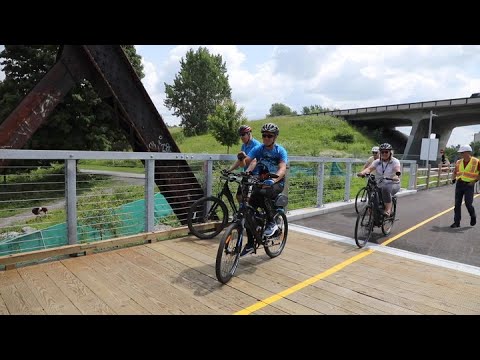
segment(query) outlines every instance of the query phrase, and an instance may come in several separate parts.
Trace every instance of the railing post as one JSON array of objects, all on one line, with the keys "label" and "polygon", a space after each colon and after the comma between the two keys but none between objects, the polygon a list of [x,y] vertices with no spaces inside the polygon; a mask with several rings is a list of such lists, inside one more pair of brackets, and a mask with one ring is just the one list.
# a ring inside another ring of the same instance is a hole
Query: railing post
[{"label": "railing post", "polygon": [[427,169],[426,185],[426,187],[427,191],[429,189],[430,175],[431,166],[432,165],[428,164]]},{"label": "railing post", "polygon": [[320,162],[318,165],[317,176],[317,202],[316,207],[323,207],[323,197],[324,179],[324,175],[325,171],[324,166],[325,166],[324,162]]},{"label": "railing post", "polygon": [[66,185],[66,200],[67,222],[68,239],[69,245],[73,245],[77,243],[77,209],[76,204],[77,200],[76,191],[76,159],[67,159],[66,162],[65,183]]},{"label": "railing post", "polygon": [[345,202],[349,202],[350,200],[350,190],[351,180],[352,164],[351,162],[347,162],[346,165],[346,176],[345,187],[344,200]]},{"label": "railing post", "polygon": [[[288,197],[289,187],[289,183],[290,165],[288,164],[287,163],[285,177],[285,182],[284,186],[283,193],[284,194]],[[284,209],[285,213],[287,213],[288,209],[288,204],[286,205]]]},{"label": "railing post", "polygon": [[146,218],[145,225],[145,232],[150,232],[154,231],[155,222],[154,215],[154,187],[155,159],[147,159],[145,162],[145,201],[146,207],[145,220]]},{"label": "railing post", "polygon": [[438,168],[438,176],[437,183],[437,187],[440,187],[440,182],[441,174],[443,169],[440,165]]},{"label": "railing post", "polygon": [[408,189],[411,190],[416,189],[417,187],[417,169],[418,165],[415,161],[415,163],[410,163],[410,173]]},{"label": "railing post", "polygon": [[206,169],[205,173],[206,175],[206,179],[205,183],[206,188],[205,190],[206,196],[210,196],[212,195],[213,181],[213,160],[207,160],[206,163]]}]

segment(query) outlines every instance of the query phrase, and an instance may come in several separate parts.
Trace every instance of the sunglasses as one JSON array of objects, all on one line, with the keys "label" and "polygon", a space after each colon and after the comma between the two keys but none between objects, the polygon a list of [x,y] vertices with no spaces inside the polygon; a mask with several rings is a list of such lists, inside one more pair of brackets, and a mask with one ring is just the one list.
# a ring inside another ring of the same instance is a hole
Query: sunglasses
[{"label": "sunglasses", "polygon": [[391,151],[385,150],[387,151],[381,151],[381,154],[387,154]]},{"label": "sunglasses", "polygon": [[274,135],[270,134],[262,134],[262,138],[269,138],[269,139],[274,137]]},{"label": "sunglasses", "polygon": [[250,133],[244,133],[242,134],[241,134],[238,136],[242,137],[249,134]]},{"label": "sunglasses", "polygon": [[378,152],[372,152],[372,154],[378,154]]}]

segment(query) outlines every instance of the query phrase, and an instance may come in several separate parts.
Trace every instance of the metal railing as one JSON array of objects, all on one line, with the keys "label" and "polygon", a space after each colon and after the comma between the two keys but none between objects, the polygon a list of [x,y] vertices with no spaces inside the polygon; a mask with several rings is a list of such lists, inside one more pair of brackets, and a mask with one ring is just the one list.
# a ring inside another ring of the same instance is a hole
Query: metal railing
[{"label": "metal railing", "polygon": [[[236,160],[236,155],[204,154],[72,151],[0,150],[0,158],[11,163],[0,168],[4,183],[0,183],[0,256],[31,251],[92,242],[160,230],[174,229],[182,226],[178,215],[187,215],[188,207],[172,210],[173,205],[188,194],[188,188],[159,191],[155,181],[156,175],[171,171],[182,172],[178,167],[158,169],[155,160],[164,160],[162,166],[168,167],[168,160],[186,160],[197,181],[192,181],[192,185],[200,183],[205,194],[216,194],[221,187],[220,174],[221,169],[228,167]],[[360,187],[364,186],[364,181],[354,175],[363,168],[366,159],[338,158],[325,158],[306,156],[290,156],[285,191],[289,197],[288,210],[313,207],[321,207],[330,202],[351,201]],[[401,160],[402,172],[409,182],[404,187],[413,190],[416,186],[416,162]],[[84,164],[86,160],[108,160],[109,169],[100,169]],[[34,215],[31,208],[42,206],[48,209],[46,214]]]}]

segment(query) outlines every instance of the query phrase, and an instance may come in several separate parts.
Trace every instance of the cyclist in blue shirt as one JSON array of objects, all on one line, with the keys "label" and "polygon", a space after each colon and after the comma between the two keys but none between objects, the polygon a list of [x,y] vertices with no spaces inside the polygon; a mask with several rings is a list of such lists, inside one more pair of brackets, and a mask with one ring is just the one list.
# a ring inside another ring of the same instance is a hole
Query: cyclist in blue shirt
[{"label": "cyclist in blue shirt", "polygon": [[[273,220],[274,213],[270,199],[274,199],[283,191],[285,183],[285,176],[288,159],[288,155],[285,148],[275,142],[279,134],[279,130],[278,126],[272,123],[266,123],[261,129],[263,144],[255,147],[247,154],[243,153],[239,153],[239,159],[245,156],[244,161],[248,166],[247,171],[252,171],[253,174],[274,173],[278,175],[278,178],[272,179],[266,179],[263,183],[263,188],[261,189],[254,187],[250,200],[250,204],[255,208],[261,207],[265,210],[267,218],[267,225],[265,229],[264,236],[269,237],[275,234],[278,229],[277,225]],[[248,236],[248,242],[240,256],[253,252],[253,236],[247,232]],[[253,160],[256,160],[256,165]]]},{"label": "cyclist in blue shirt", "polygon": [[[241,151],[240,151],[238,159],[228,170],[230,172],[236,169],[241,166],[241,160],[243,160],[243,154],[248,154],[253,148],[262,144],[258,140],[254,139],[252,133],[252,128],[247,125],[241,125],[238,130],[238,133],[242,141]],[[241,202],[241,186],[239,186],[237,192],[236,196],[238,201]],[[246,171],[248,166],[246,164],[244,167],[244,171]]]}]

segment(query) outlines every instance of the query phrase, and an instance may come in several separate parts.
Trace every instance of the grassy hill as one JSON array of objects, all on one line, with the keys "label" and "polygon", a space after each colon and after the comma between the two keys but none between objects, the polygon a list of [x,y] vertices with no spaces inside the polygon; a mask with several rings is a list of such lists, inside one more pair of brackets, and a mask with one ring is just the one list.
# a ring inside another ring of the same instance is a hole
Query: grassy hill
[{"label": "grassy hill", "polygon": [[[270,118],[247,122],[253,129],[254,137],[261,141],[260,129],[264,123],[273,122],[279,126],[280,132],[277,142],[286,148],[289,155],[335,157],[353,157],[364,158],[368,157],[372,146],[376,145],[373,140],[367,137],[351,126],[344,120],[330,116],[321,115],[319,116],[314,115],[310,116],[286,116]],[[180,127],[169,128],[182,153],[204,153],[227,154],[227,147],[220,145],[210,134],[193,137],[184,137]],[[239,138],[238,144],[229,149],[231,155],[237,153],[242,144]]]}]

